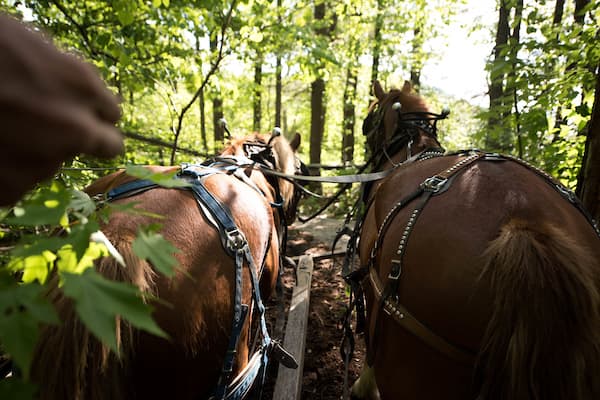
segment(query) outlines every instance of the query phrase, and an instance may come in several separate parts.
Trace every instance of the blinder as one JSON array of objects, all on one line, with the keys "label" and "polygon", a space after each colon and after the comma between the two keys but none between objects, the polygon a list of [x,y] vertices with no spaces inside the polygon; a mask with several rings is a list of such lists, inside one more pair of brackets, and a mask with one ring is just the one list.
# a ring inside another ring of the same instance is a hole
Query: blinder
[{"label": "blinder", "polygon": [[369,112],[363,122],[362,129],[363,135],[368,137],[377,131],[380,127],[383,118],[383,114],[378,107],[373,110]]},{"label": "blinder", "polygon": [[272,148],[269,144],[258,142],[244,142],[243,145],[243,149],[248,158],[257,163],[262,164],[272,169],[276,169],[276,162],[275,157],[273,153]]},{"label": "blinder", "polygon": [[[418,135],[419,130],[421,130],[431,137],[437,140],[437,121],[446,119],[450,112],[448,109],[443,109],[440,114],[426,111],[410,112],[403,112],[399,102],[394,102],[390,108],[397,113],[398,117],[394,131],[391,136],[388,143],[382,143],[386,148],[408,139],[409,141]],[[363,122],[362,129],[363,135],[367,137],[367,142],[373,151],[376,151],[375,134],[383,134],[383,119],[385,112],[379,104],[373,110],[369,112]]]}]

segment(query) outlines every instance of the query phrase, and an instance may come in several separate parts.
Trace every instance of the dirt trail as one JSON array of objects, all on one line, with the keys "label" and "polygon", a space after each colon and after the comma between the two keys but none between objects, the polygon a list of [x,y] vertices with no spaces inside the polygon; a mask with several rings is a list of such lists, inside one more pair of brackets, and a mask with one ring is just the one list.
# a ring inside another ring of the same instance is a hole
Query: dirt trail
[{"label": "dirt trail", "polygon": [[[345,284],[341,276],[341,256],[333,260],[329,258],[315,262],[312,280],[303,381],[302,400],[337,400],[342,398],[344,377],[344,364],[339,351],[342,335],[340,322],[346,309],[348,299],[345,289]],[[343,226],[343,221],[329,218],[317,218],[307,223],[297,223],[291,226],[288,237],[288,256],[298,256],[303,254],[318,255],[331,253],[331,246],[336,233]],[[356,348],[350,364],[348,380],[351,383],[357,378],[364,355],[363,337],[356,337]],[[292,269],[286,268],[283,280],[285,288],[285,297],[289,300],[293,289],[294,279]],[[276,367],[273,366],[269,374],[270,386],[276,378]],[[347,238],[343,238],[337,246],[335,250],[345,250]],[[270,399],[272,388],[268,386],[262,399]],[[272,301],[267,306],[275,315],[276,302]]]}]

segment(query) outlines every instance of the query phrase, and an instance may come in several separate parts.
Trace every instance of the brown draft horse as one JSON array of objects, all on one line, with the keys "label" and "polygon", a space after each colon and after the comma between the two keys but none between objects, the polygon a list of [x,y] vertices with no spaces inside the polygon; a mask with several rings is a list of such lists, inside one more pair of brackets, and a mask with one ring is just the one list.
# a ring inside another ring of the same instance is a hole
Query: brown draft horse
[{"label": "brown draft horse", "polygon": [[[234,260],[224,250],[218,232],[208,221],[189,190],[157,188],[115,202],[138,202],[141,209],[161,215],[162,235],[181,251],[175,255],[180,266],[174,278],[167,278],[153,270],[152,266],[134,256],[131,246],[139,225],[158,221],[152,217],[114,212],[102,230],[126,261],[126,267],[119,266],[112,257],[103,259],[96,265],[98,271],[112,280],[130,282],[159,298],[163,302],[154,304],[154,320],[170,337],[170,341],[135,330],[121,321],[118,325],[118,340],[121,352],[120,358],[112,353],[87,331],[75,316],[72,303],[61,297],[54,298],[63,322],[61,326],[45,328],[33,366],[32,378],[41,386],[41,399],[175,399],[179,400],[208,398],[217,384],[229,340],[233,315]],[[247,240],[260,275],[261,294],[268,295],[276,283],[280,257],[281,224],[293,222],[299,197],[293,184],[283,178],[269,178],[259,169],[243,169],[253,184],[242,181],[231,174],[216,173],[205,179],[205,187],[230,210],[236,224]],[[294,155],[301,141],[298,134],[290,143],[280,135],[267,142],[268,137],[258,134],[234,141],[221,155],[245,157],[244,144],[253,143],[268,144],[272,150],[274,170],[292,175],[297,172],[299,160]],[[86,189],[89,194],[104,193],[132,179],[122,171],[99,179]],[[233,376],[248,364],[250,317],[246,319],[239,341]],[[242,303],[251,304],[251,281],[248,268],[244,266]],[[271,205],[277,201],[277,191],[284,200],[282,214]],[[157,171],[173,171],[174,167],[152,167]]]},{"label": "brown draft horse", "polygon": [[510,400],[532,399],[541,400],[566,399],[587,400],[600,399],[600,240],[593,224],[576,205],[565,199],[566,192],[551,178],[514,158],[475,151],[443,156],[434,125],[442,115],[430,114],[424,102],[406,83],[402,90],[384,91],[378,82],[373,88],[377,99],[365,121],[364,128],[370,151],[379,156],[377,171],[393,168],[393,172],[365,193],[367,208],[363,221],[359,247],[361,266],[370,266],[361,279],[366,299],[367,322],[365,332],[368,354],[363,372],[353,387],[353,397],[433,400],[446,399]]}]

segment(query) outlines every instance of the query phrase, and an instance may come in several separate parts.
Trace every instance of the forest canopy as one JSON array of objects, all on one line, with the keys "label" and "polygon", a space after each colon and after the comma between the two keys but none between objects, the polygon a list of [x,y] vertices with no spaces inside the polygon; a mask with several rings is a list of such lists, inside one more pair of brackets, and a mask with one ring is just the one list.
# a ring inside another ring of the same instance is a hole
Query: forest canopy
[{"label": "forest canopy", "polygon": [[[141,1],[2,1],[2,8],[49,33],[60,46],[94,63],[112,88],[121,95],[123,108],[121,128],[128,136],[126,155],[112,164],[176,163],[216,151],[224,135],[217,121],[224,116],[235,135],[254,130],[265,132],[280,125],[288,136],[297,131],[311,144],[303,149],[310,163],[361,163],[363,152],[360,124],[370,100],[370,82],[377,78],[388,86],[399,86],[407,78],[425,95],[433,109],[450,106],[452,119],[443,126],[443,144],[449,148],[478,147],[520,156],[558,176],[566,184],[574,189],[583,157],[587,125],[591,115],[600,49],[597,24],[599,3],[593,1],[555,2],[500,1],[492,14],[498,15],[496,26],[479,26],[472,20],[471,33],[490,44],[488,65],[490,109],[476,106],[463,99],[452,98],[429,85],[421,73],[425,66],[439,62],[432,42],[445,43],[448,29],[457,23],[469,5],[463,0],[409,1],[333,1],[315,2],[293,1],[201,1],[171,2],[167,0]],[[194,150],[198,154],[184,154],[173,146]],[[96,165],[97,160],[79,160],[86,166]],[[322,127],[310,122],[316,119],[322,121]]]}]

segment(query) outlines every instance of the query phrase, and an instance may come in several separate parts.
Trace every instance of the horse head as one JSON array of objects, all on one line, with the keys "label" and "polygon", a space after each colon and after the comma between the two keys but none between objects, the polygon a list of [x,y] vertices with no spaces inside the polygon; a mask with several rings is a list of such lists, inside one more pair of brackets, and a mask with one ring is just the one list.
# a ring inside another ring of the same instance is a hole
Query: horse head
[{"label": "horse head", "polygon": [[444,111],[440,114],[432,113],[421,96],[414,92],[411,83],[406,81],[401,89],[392,89],[388,92],[384,91],[380,83],[376,80],[373,85],[373,89],[376,99],[369,108],[369,112],[363,123],[363,133],[366,137],[366,141],[369,152],[375,159],[375,165],[380,165],[388,159],[393,158],[403,160],[410,158],[412,154],[422,151],[428,148],[441,148],[437,138],[437,121],[444,118],[448,115],[448,111]]},{"label": "horse head", "polygon": [[[281,203],[285,224],[289,225],[295,221],[298,203],[304,193],[301,186],[293,181],[292,176],[297,175],[308,175],[308,169],[296,154],[301,142],[301,137],[297,132],[290,141],[282,136],[279,128],[275,128],[270,136],[256,133],[246,137],[232,139],[229,146],[221,154],[247,157],[256,163],[267,179],[274,202]],[[288,177],[276,176],[269,174],[273,171]]]}]

